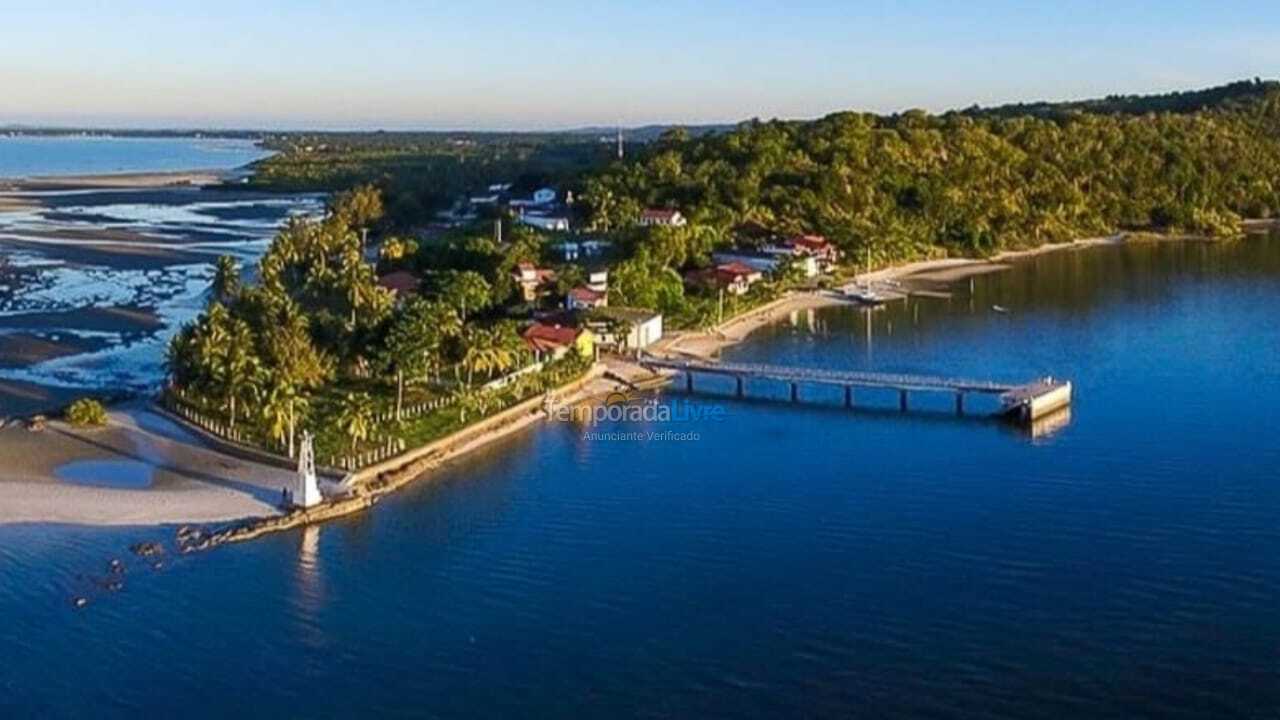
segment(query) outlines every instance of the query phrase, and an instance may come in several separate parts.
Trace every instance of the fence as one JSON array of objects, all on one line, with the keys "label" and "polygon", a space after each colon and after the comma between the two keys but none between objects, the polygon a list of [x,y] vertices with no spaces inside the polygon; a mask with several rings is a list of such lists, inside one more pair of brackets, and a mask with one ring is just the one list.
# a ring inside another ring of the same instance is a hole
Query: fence
[{"label": "fence", "polygon": [[[413,419],[455,403],[454,398],[446,397],[440,397],[429,401],[402,406],[401,419]],[[374,419],[378,422],[390,422],[396,420],[396,414],[394,408],[374,414]]]},{"label": "fence", "polygon": [[379,447],[349,455],[330,455],[330,466],[349,471],[353,471],[372,464],[383,461],[403,452],[406,448],[406,444],[403,438],[387,438],[383,444]]},{"label": "fence", "polygon": [[245,435],[239,430],[218,418],[206,414],[192,407],[184,392],[179,389],[172,389],[163,396],[168,409],[205,431],[222,438],[238,443],[245,443]]}]

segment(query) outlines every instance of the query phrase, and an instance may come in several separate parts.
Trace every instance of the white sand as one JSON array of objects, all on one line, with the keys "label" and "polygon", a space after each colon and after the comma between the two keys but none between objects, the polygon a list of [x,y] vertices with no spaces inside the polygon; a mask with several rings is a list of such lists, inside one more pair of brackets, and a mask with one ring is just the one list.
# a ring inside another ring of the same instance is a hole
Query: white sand
[{"label": "white sand", "polygon": [[[111,412],[108,427],[92,430],[78,430],[54,421],[44,432],[34,433],[13,425],[0,430],[0,454],[6,459],[0,466],[0,524],[45,522],[92,525],[143,525],[226,521],[279,514],[280,489],[293,478],[289,471],[226,455],[210,449],[191,434],[140,404],[131,404]],[[153,481],[147,489],[121,489],[74,484],[58,479],[69,463],[88,461],[149,467]]]}]

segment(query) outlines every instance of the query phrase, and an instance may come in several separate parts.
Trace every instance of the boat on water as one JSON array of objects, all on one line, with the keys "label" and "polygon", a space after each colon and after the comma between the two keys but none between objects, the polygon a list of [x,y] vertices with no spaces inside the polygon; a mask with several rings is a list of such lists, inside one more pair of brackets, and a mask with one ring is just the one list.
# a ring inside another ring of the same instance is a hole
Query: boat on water
[{"label": "boat on water", "polygon": [[999,314],[1007,314],[1010,312],[1009,309],[1001,305],[996,304],[991,306],[992,311]]},{"label": "boat on water", "polygon": [[844,296],[861,304],[871,306],[876,306],[883,305],[888,299],[870,287],[860,287],[846,288],[844,291]]}]

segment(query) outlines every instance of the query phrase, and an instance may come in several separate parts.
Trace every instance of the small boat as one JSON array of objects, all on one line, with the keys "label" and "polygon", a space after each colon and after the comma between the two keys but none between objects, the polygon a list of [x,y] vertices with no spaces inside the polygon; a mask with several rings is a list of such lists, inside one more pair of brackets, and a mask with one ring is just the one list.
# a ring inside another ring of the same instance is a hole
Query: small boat
[{"label": "small boat", "polygon": [[1001,305],[996,304],[991,306],[992,311],[1001,314],[1007,314],[1010,312],[1009,309]]},{"label": "small boat", "polygon": [[845,296],[862,304],[874,306],[882,305],[886,302],[886,298],[869,287],[858,287],[860,288],[846,289],[844,292]]}]

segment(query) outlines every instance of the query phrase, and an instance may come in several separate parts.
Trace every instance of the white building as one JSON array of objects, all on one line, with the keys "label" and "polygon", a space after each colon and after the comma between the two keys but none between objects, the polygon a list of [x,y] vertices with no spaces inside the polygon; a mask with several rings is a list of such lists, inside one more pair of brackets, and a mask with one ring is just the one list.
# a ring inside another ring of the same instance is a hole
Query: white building
[{"label": "white building", "polygon": [[567,232],[570,228],[569,221],[567,217],[524,214],[519,217],[520,222],[543,230],[557,232]]},{"label": "white building", "polygon": [[[646,309],[623,307],[604,307],[592,310],[586,325],[590,328],[600,344],[608,346],[619,352],[632,351],[645,348],[663,337],[663,316],[659,313]],[[615,327],[620,324],[630,328],[624,337],[618,337]]]},{"label": "white building", "polygon": [[608,283],[609,273],[607,268],[590,269],[587,274],[587,287],[598,292],[605,292],[608,288]]}]

